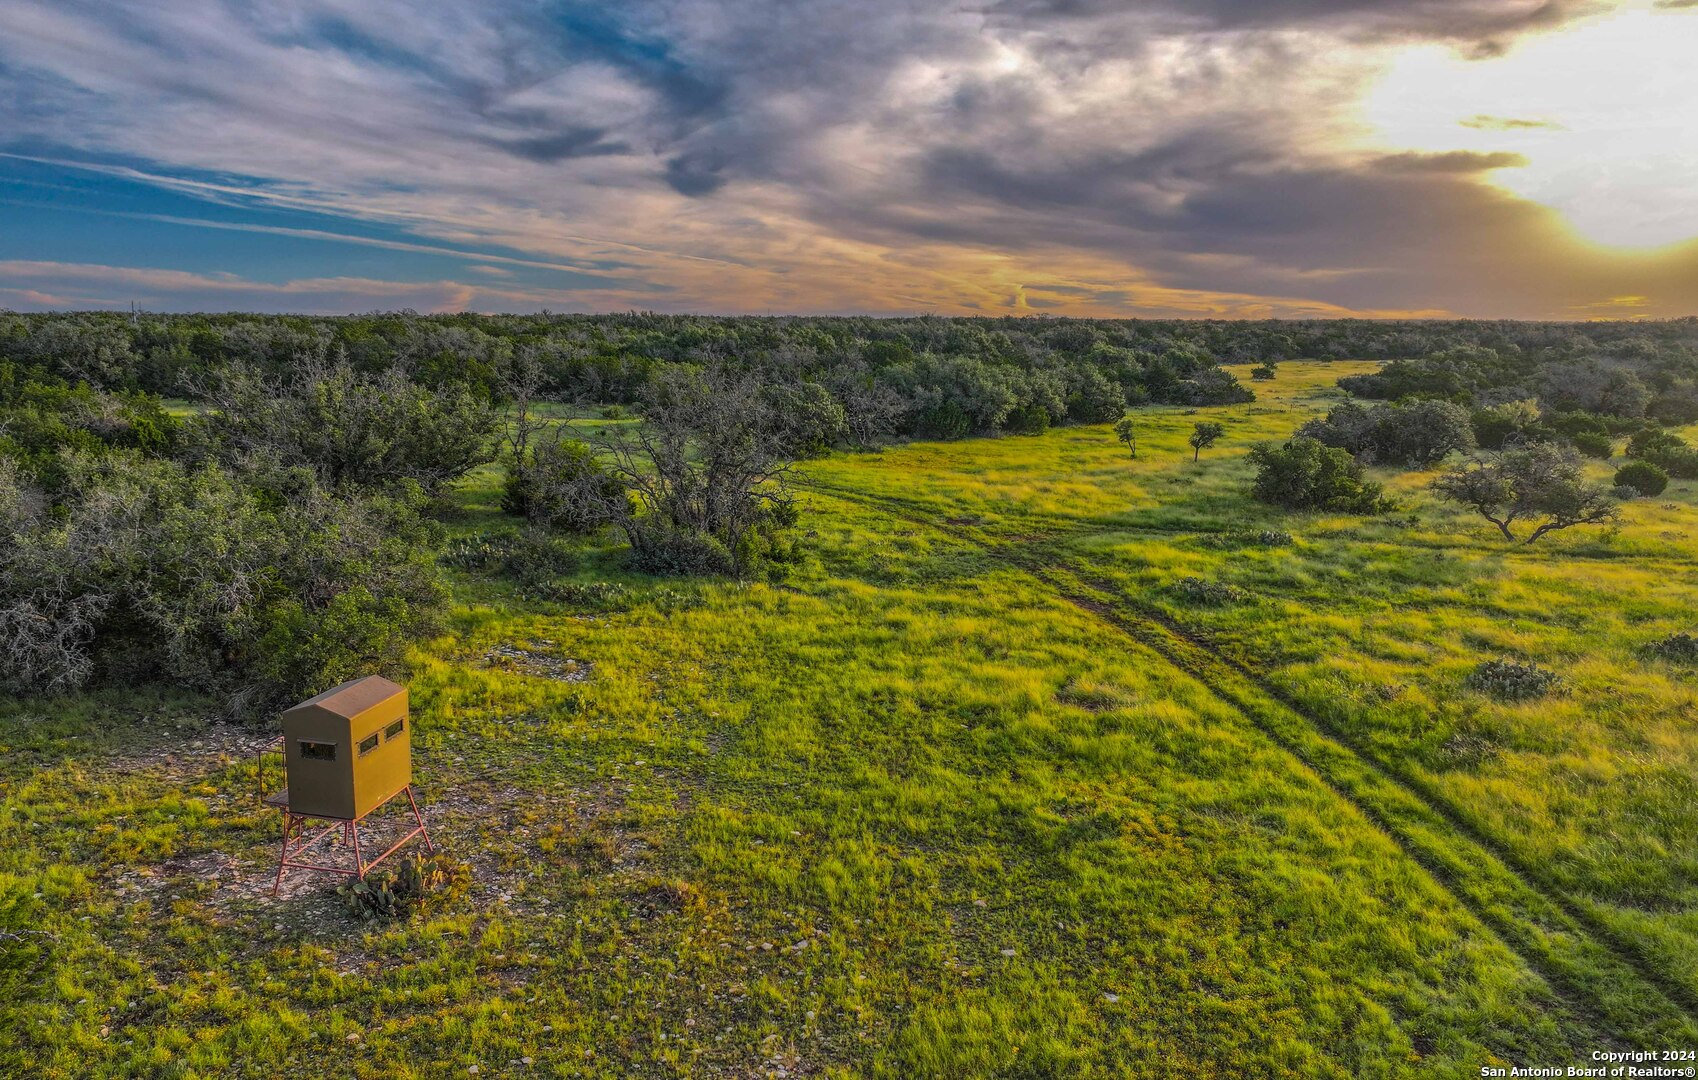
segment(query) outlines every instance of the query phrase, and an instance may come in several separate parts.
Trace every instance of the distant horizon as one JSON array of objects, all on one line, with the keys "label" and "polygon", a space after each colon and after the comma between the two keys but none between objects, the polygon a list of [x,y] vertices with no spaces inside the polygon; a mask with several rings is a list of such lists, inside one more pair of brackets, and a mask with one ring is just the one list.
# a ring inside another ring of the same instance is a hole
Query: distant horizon
[{"label": "distant horizon", "polygon": [[116,308],[321,314],[372,310],[838,312],[878,316],[1044,314],[1099,318],[1460,318],[1565,321],[1685,315],[1698,294],[1698,64],[1698,5],[1688,0],[1131,0],[993,0],[974,8],[869,0],[852,8],[754,0],[636,0],[613,8],[576,1],[245,5],[230,0],[10,0],[0,12],[0,304],[19,311]]},{"label": "distant horizon", "polygon": [[34,310],[0,307],[0,314],[52,316],[101,315],[187,317],[200,316],[280,318],[348,319],[378,317],[452,318],[470,316],[485,318],[530,318],[546,316],[593,318],[628,316],[721,319],[870,319],[875,320],[952,319],[1108,322],[1271,322],[1304,323],[1330,322],[1509,323],[1654,325],[1698,320],[1698,313],[1631,317],[1548,318],[1473,316],[1336,315],[1287,317],[1273,316],[1220,316],[1082,315],[1039,312],[995,312],[952,314],[936,312],[749,312],[665,311],[640,309],[496,311],[452,310],[426,312],[403,308],[360,311],[267,311],[232,309],[162,309],[103,307]]}]

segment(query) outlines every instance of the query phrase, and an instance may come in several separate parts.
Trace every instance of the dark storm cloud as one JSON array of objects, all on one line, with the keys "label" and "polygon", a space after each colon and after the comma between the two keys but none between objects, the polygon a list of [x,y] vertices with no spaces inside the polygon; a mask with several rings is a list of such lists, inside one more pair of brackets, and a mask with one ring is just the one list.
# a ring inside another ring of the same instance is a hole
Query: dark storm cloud
[{"label": "dark storm cloud", "polygon": [[713,150],[693,152],[677,156],[666,162],[666,181],[680,194],[691,197],[699,197],[711,194],[719,189],[726,181],[722,173],[725,166],[724,156]]},{"label": "dark storm cloud", "polygon": [[664,104],[665,119],[674,130],[683,133],[698,124],[724,114],[731,91],[730,81],[724,73],[708,70],[676,55],[672,44],[660,33],[621,21],[620,10],[640,11],[645,5],[635,4],[625,10],[618,5],[551,3],[525,13],[508,36],[516,67],[532,78],[557,70],[559,65],[590,61],[604,63],[657,95]]},{"label": "dark storm cloud", "polygon": [[517,156],[540,163],[550,163],[578,157],[610,155],[628,153],[630,149],[627,143],[608,139],[606,130],[592,128],[581,128],[551,134],[525,137],[506,141],[492,140],[495,145]]}]

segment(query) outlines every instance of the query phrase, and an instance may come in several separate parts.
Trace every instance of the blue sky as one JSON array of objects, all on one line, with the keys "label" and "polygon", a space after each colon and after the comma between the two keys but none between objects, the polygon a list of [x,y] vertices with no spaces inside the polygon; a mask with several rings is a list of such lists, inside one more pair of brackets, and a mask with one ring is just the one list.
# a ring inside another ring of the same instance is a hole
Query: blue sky
[{"label": "blue sky", "polygon": [[619,310],[1146,315],[1458,314],[1563,317],[1691,314],[1698,302],[1698,143],[1684,114],[1698,87],[1677,56],[1698,44],[1698,7],[1655,0],[1200,0],[1008,0],[928,7],[901,0],[637,0],[619,5],[517,0],[334,3],[323,0],[0,0],[0,308],[141,307],[157,310]]},{"label": "blue sky", "polygon": [[[501,283],[504,289],[558,290],[563,293],[602,285],[605,273],[622,268],[615,259],[588,260],[581,269],[571,262],[488,245],[473,249],[429,240],[402,226],[267,203],[265,198],[195,194],[140,173],[132,166],[56,157],[0,156],[0,217],[5,221],[0,260],[131,266],[193,274],[228,275],[247,283],[278,286],[311,278],[351,278],[430,287],[441,282],[465,278]],[[148,288],[132,279],[129,292],[94,289],[81,295],[92,307],[129,303],[168,307],[179,297],[171,286]],[[259,178],[177,173],[173,181],[257,190],[264,186]],[[234,301],[211,289],[197,302],[222,311]]]}]

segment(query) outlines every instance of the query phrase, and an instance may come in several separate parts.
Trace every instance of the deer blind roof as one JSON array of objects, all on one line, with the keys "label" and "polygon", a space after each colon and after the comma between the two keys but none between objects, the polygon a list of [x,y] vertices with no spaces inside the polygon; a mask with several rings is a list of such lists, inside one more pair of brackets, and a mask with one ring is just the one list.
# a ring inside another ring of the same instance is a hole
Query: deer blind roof
[{"label": "deer blind roof", "polygon": [[345,682],[329,689],[291,708],[290,712],[315,707],[339,716],[351,718],[357,716],[383,701],[405,691],[400,685],[380,676],[368,676]]}]

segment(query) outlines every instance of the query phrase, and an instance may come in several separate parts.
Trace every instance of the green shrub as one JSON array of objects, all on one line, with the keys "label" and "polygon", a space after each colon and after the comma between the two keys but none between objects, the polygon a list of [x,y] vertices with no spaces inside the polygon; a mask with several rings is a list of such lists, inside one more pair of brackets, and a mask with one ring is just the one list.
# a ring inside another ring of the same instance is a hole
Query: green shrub
[{"label": "green shrub", "polygon": [[743,574],[763,570],[761,563],[793,559],[796,543],[780,534],[797,524],[798,508],[788,479],[797,446],[797,425],[754,374],[715,368],[706,372],[673,371],[657,379],[645,395],[643,437],[627,441],[602,441],[599,445],[622,483],[616,488],[602,485],[598,477],[589,476],[574,495],[576,502],[589,504],[628,537],[633,565],[657,573]]},{"label": "green shrub", "polygon": [[1468,413],[1458,405],[1443,401],[1424,400],[1367,407],[1353,402],[1335,407],[1324,418],[1313,420],[1298,428],[1297,436],[1315,439],[1326,446],[1344,449],[1367,464],[1379,463],[1406,466],[1428,466],[1443,460],[1452,451],[1474,449],[1475,437]]},{"label": "green shrub", "polygon": [[1668,662],[1691,665],[1698,664],[1698,635],[1682,632],[1678,632],[1649,645],[1646,650],[1653,656]]},{"label": "green shrub", "polygon": [[583,553],[572,541],[539,529],[526,529],[514,540],[503,566],[503,572],[521,582],[534,582],[558,578],[576,573],[582,565]]},{"label": "green shrub", "polygon": [[0,649],[29,662],[8,664],[0,679],[25,692],[69,688],[95,677],[117,680],[165,677],[188,689],[229,694],[240,700],[278,700],[375,670],[395,671],[410,641],[425,629],[447,596],[434,568],[434,529],[418,516],[425,497],[416,486],[381,496],[337,496],[318,487],[310,472],[270,478],[274,487],[293,491],[284,503],[213,463],[192,468],[130,454],[66,458],[65,490],[54,513],[43,513],[43,500],[18,481],[15,469],[0,479],[0,529],[12,539],[0,566]]},{"label": "green shrub", "polygon": [[1616,486],[1631,488],[1639,495],[1646,497],[1653,497],[1660,494],[1667,488],[1669,476],[1662,468],[1646,460],[1634,460],[1627,463],[1615,473],[1614,482]]},{"label": "green shrub", "polygon": [[1643,427],[1632,435],[1627,445],[1625,452],[1629,458],[1648,459],[1665,452],[1687,448],[1687,444],[1678,436],[1657,427]]},{"label": "green shrub", "polygon": [[802,545],[793,530],[795,523],[795,508],[793,504],[775,508],[770,520],[737,536],[729,546],[739,573],[756,569],[770,580],[782,580],[785,566],[797,563]]},{"label": "green shrub", "polygon": [[539,529],[527,529],[518,533],[480,533],[455,539],[443,548],[438,561],[453,568],[504,576],[527,582],[539,581],[576,573],[581,564],[582,552],[569,541]]},{"label": "green shrub", "polygon": [[1518,399],[1475,410],[1470,417],[1470,424],[1478,446],[1482,448],[1496,450],[1501,449],[1510,441],[1524,441],[1526,434],[1539,426],[1541,418],[1538,402],[1532,399]]},{"label": "green shrub", "polygon": [[502,509],[521,515],[534,524],[578,535],[592,532],[609,523],[609,507],[624,496],[624,486],[603,468],[591,447],[579,440],[560,440],[540,443],[528,452],[522,468],[509,461],[504,482]]},{"label": "green shrub", "polygon": [[973,417],[955,401],[944,401],[931,406],[920,412],[914,424],[916,433],[923,437],[944,440],[952,440],[964,438],[973,433]]},{"label": "green shrub", "polygon": [[1677,379],[1656,396],[1650,408],[1650,415],[1664,423],[1682,425],[1698,422],[1698,383],[1690,379]]},{"label": "green shrub", "polygon": [[57,491],[65,478],[61,455],[68,451],[95,458],[112,451],[133,450],[157,457],[175,452],[182,438],[182,422],[164,410],[158,399],[144,394],[103,392],[84,384],[73,385],[44,374],[20,371],[9,362],[0,361],[0,454],[18,463],[23,475],[51,491]]},{"label": "green shrub", "polygon": [[456,538],[442,549],[438,560],[443,564],[460,570],[500,572],[504,570],[517,538],[509,534],[479,533],[471,536]]},{"label": "green shrub", "polygon": [[1041,434],[1048,430],[1050,425],[1050,412],[1039,404],[1030,404],[1018,407],[1011,411],[1005,421],[1005,430],[1015,434],[1025,434],[1034,435]]},{"label": "green shrub", "polygon": [[607,611],[628,609],[635,601],[632,588],[622,583],[600,581],[592,582],[572,582],[544,581],[532,584],[524,590],[524,596],[529,599],[560,604],[576,608]]},{"label": "green shrub", "polygon": [[1266,529],[1264,530],[1236,530],[1215,534],[1206,538],[1204,542],[1213,547],[1220,548],[1264,547],[1282,547],[1290,545],[1294,539],[1291,533],[1278,529]]},{"label": "green shrub", "polygon": [[1070,368],[1070,381],[1065,404],[1065,416],[1081,423],[1104,423],[1115,420],[1123,414],[1128,403],[1125,389],[1094,366]]},{"label": "green shrub", "polygon": [[781,383],[762,387],[767,406],[780,421],[774,438],[785,453],[801,458],[822,456],[847,436],[847,417],[843,405],[823,386],[814,382],[805,381],[797,383]]},{"label": "green shrub", "polygon": [[1374,373],[1346,377],[1337,381],[1339,387],[1356,396],[1384,400],[1414,397],[1462,400],[1489,386],[1501,384],[1513,367],[1513,352],[1500,353],[1495,349],[1472,344],[1462,344],[1421,357],[1391,360]]},{"label": "green shrub", "polygon": [[1175,396],[1180,404],[1196,406],[1207,406],[1246,403],[1256,400],[1255,392],[1241,384],[1233,373],[1217,366],[1207,366],[1178,383]]},{"label": "green shrub", "polygon": [[1555,673],[1535,664],[1499,659],[1482,662],[1470,675],[1467,681],[1470,687],[1503,701],[1519,702],[1544,697],[1560,688],[1563,679]]},{"label": "green shrub", "polygon": [[1613,456],[1614,450],[1613,440],[1607,435],[1593,432],[1582,432],[1571,437],[1570,442],[1583,455],[1595,459],[1606,460]]},{"label": "green shrub", "polygon": [[1698,450],[1690,446],[1680,437],[1657,428],[1643,428],[1632,435],[1625,452],[1628,457],[1649,462],[1664,471],[1668,476],[1683,479],[1698,479]]},{"label": "green shrub", "polygon": [[411,854],[402,857],[395,871],[380,869],[367,874],[363,879],[350,881],[336,889],[349,911],[366,921],[405,919],[434,907],[445,905],[464,893],[470,881],[470,867],[439,852],[426,856]]},{"label": "green shrub", "polygon": [[350,912],[363,920],[369,921],[401,919],[406,913],[406,905],[401,896],[393,875],[386,871],[375,871],[360,879],[350,881],[338,887],[337,892]]},{"label": "green shrub", "polygon": [[1685,479],[1698,479],[1698,449],[1688,446],[1671,450],[1657,455],[1650,460],[1661,468],[1672,478]]},{"label": "green shrub", "polygon": [[1548,429],[1571,439],[1584,434],[1612,435],[1611,426],[1603,418],[1588,412],[1552,412],[1543,418],[1544,424]]},{"label": "green shrub", "polygon": [[613,404],[600,409],[599,414],[602,419],[612,421],[624,420],[629,418],[629,411],[621,405]]},{"label": "green shrub", "polygon": [[1282,446],[1258,446],[1250,451],[1249,460],[1258,470],[1251,494],[1259,501],[1292,509],[1311,509],[1353,513],[1376,513],[1389,505],[1380,486],[1365,479],[1362,465],[1346,450],[1325,446],[1313,438],[1295,437]]},{"label": "green shrub", "polygon": [[738,564],[731,551],[720,539],[710,533],[679,528],[650,517],[634,522],[626,531],[631,542],[633,566],[648,573],[684,575],[732,575],[737,571]]},{"label": "green shrub", "polygon": [[1169,587],[1175,596],[1187,604],[1199,606],[1220,606],[1246,599],[1243,591],[1231,585],[1190,576],[1178,579]]},{"label": "green shrub", "polygon": [[231,369],[214,389],[209,411],[196,419],[192,431],[205,448],[231,468],[240,468],[244,459],[255,456],[312,469],[324,485],[336,489],[384,487],[411,480],[432,493],[494,457],[500,416],[494,407],[461,384],[431,389],[411,381],[398,367],[374,375],[356,370],[346,359],[309,358],[291,368],[287,378],[271,378],[247,369]]}]

